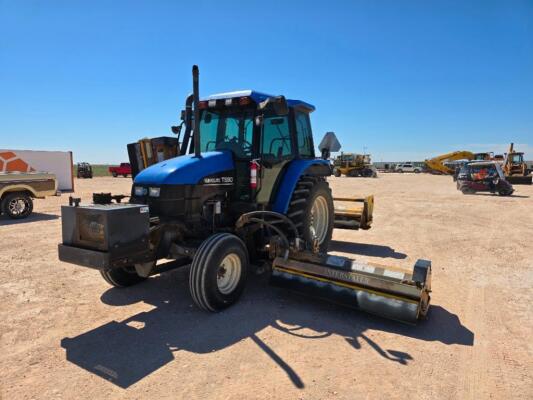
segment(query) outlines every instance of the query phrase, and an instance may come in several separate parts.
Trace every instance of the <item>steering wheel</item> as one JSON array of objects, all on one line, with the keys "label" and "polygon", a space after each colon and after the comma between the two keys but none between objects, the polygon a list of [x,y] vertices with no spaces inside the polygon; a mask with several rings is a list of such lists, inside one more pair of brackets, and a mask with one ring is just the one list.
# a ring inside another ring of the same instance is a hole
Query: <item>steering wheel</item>
[{"label": "steering wheel", "polygon": [[252,144],[246,140],[244,138],[241,142],[242,150],[243,148],[244,153],[251,154],[252,152]]},{"label": "steering wheel", "polygon": [[252,149],[252,144],[243,139],[242,141],[239,141],[237,137],[234,137],[228,140],[228,137],[225,137],[226,141],[224,144],[226,148],[234,152],[235,154],[240,155],[250,154]]}]

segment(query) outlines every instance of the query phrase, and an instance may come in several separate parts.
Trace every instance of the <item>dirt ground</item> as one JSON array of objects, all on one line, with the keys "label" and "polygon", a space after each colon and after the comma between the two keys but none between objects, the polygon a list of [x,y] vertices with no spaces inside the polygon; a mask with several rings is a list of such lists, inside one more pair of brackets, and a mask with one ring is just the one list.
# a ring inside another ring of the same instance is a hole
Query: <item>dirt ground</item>
[{"label": "dirt ground", "polygon": [[[381,175],[378,179],[330,178],[334,195],[376,194],[374,225],[370,231],[335,231],[332,252],[409,268],[418,257],[433,260],[432,307],[429,320],[414,326],[407,326],[267,286],[263,276],[252,277],[239,303],[220,314],[208,314],[195,309],[187,289],[188,266],[153,278],[133,288],[111,289],[97,271],[58,262],[56,246],[61,237],[60,205],[68,203],[68,195],[36,201],[34,216],[18,223],[0,216],[0,372],[0,399],[102,399],[106,398],[161,399],[197,398],[224,399],[391,399],[408,397],[422,399],[533,399],[533,326],[531,308],[533,297],[533,186],[516,186],[515,195],[507,198],[490,195],[461,195],[449,177],[422,175]],[[93,191],[129,192],[131,179],[100,178],[76,181],[77,194],[88,202]]]}]

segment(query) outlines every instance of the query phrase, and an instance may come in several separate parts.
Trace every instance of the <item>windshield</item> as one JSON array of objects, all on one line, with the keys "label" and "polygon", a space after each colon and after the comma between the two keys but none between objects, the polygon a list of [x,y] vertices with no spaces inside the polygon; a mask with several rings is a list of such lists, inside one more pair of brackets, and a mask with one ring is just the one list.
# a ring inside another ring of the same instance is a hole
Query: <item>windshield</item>
[{"label": "windshield", "polygon": [[511,162],[514,163],[519,164],[517,163],[522,163],[523,158],[522,155],[523,154],[515,154],[511,155]]},{"label": "windshield", "polygon": [[233,152],[237,158],[250,158],[252,154],[253,126],[253,110],[203,110],[201,117],[200,129],[201,141],[201,151],[204,152],[218,150],[229,150]]}]

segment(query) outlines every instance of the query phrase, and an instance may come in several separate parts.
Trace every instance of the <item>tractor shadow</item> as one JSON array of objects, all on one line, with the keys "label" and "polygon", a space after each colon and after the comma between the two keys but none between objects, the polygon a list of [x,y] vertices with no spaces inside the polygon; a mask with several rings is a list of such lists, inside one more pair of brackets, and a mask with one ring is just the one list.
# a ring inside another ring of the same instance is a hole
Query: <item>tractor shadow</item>
[{"label": "tractor shadow", "polygon": [[331,252],[338,252],[347,253],[366,256],[387,258],[400,259],[404,259],[408,257],[405,253],[397,252],[392,248],[388,246],[362,243],[347,242],[336,240],[331,240],[328,250]]},{"label": "tractor shadow", "polygon": [[35,222],[55,220],[60,218],[60,216],[52,214],[39,213],[35,213],[35,212],[26,218],[22,219],[12,219],[4,215],[0,216],[0,226],[16,225]]},{"label": "tractor shadow", "polygon": [[334,334],[342,336],[353,349],[360,349],[362,345],[368,345],[381,357],[401,365],[407,365],[413,358],[410,354],[401,351],[384,349],[365,334],[366,330],[378,330],[406,336],[425,341],[437,341],[447,345],[473,346],[474,333],[461,324],[457,316],[438,306],[433,306],[429,319],[416,326],[405,325],[298,295],[268,286],[265,277],[252,276],[245,292],[239,303],[220,313],[210,314],[198,310],[193,304],[188,292],[188,267],[164,275],[159,275],[135,287],[124,289],[110,289],[101,296],[101,300],[108,305],[123,306],[143,301],[156,307],[152,310],[136,314],[122,321],[111,321],[73,338],[64,338],[60,344],[66,351],[66,359],[78,366],[109,381],[122,388],[127,388],[167,364],[180,358],[180,350],[200,354],[215,352],[233,345],[244,339],[251,339],[263,353],[282,369],[295,387],[302,389],[305,385],[303,379],[291,366],[289,360],[284,360],[272,345],[266,344],[257,334],[269,326],[291,335],[316,341]]}]

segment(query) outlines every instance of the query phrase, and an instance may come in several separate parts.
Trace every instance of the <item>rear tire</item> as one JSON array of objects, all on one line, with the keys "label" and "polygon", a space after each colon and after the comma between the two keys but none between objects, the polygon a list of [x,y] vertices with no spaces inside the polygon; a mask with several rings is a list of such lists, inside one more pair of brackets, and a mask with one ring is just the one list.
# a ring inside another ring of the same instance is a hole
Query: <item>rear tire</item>
[{"label": "rear tire", "polygon": [[218,312],[232,305],[238,300],[242,293],[245,285],[249,262],[248,252],[243,241],[235,235],[228,233],[218,233],[207,238],[196,251],[190,268],[189,283],[190,293],[195,304],[204,311]]},{"label": "rear tire", "polygon": [[115,178],[119,175],[115,172],[112,172],[112,176]]},{"label": "rear tire", "polygon": [[128,175],[127,174],[123,174],[123,177],[126,178],[127,178]]},{"label": "rear tire", "polygon": [[340,170],[338,169],[334,169],[334,171],[333,172],[335,177],[340,177],[342,175]]},{"label": "rear tire", "polygon": [[33,207],[33,202],[31,198],[28,194],[24,193],[16,193],[8,193],[2,201],[2,213],[13,219],[23,219],[28,217],[32,213]]},{"label": "rear tire", "polygon": [[106,270],[99,270],[102,276],[106,282],[115,287],[126,287],[134,285],[139,283],[147,279],[147,278],[139,276],[135,270],[135,267],[131,266],[126,266],[128,267],[123,267]]},{"label": "rear tire", "polygon": [[332,235],[334,224],[334,206],[330,188],[327,182],[316,177],[305,176],[301,178],[297,184],[292,196],[287,215],[295,224],[298,229],[300,235],[305,241],[310,248],[316,235],[318,241],[318,250],[323,253],[327,252]]}]

